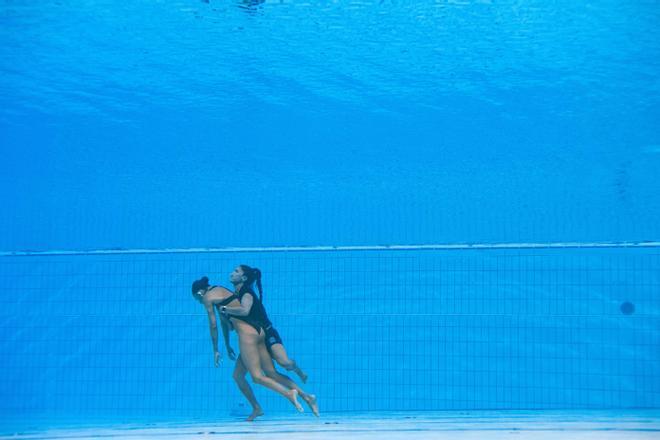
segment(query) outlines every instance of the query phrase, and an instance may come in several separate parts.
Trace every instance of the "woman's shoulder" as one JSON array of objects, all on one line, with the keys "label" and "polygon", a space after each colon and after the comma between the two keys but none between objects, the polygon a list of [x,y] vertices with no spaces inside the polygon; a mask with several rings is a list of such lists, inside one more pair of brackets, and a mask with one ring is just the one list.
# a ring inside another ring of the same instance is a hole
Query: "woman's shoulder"
[{"label": "woman's shoulder", "polygon": [[233,292],[226,288],[221,286],[214,286],[207,294],[210,300],[214,302],[218,302],[232,296],[235,296]]}]

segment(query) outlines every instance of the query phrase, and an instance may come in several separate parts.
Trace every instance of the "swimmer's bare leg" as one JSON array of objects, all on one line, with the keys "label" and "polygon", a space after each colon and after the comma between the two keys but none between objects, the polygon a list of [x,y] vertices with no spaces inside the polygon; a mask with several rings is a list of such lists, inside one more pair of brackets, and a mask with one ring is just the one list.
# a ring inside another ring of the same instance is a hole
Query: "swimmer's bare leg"
[{"label": "swimmer's bare leg", "polygon": [[266,365],[262,364],[262,369],[266,375],[287,388],[297,391],[298,395],[305,401],[312,411],[314,415],[318,417],[319,413],[316,395],[307,393],[299,386],[287,376],[282,374],[275,370],[272,361],[270,365]]},{"label": "swimmer's bare leg", "polygon": [[274,366],[272,358],[264,358],[261,362],[261,368],[266,375],[282,385],[292,390],[296,390],[301,398],[305,401],[312,411],[315,416],[319,416],[318,406],[316,396],[305,392],[302,388],[287,376],[278,372]]},{"label": "swimmer's bare leg", "polygon": [[240,356],[236,361],[233,377],[243,395],[244,395],[252,407],[252,413],[247,417],[246,421],[253,421],[258,417],[263,415],[264,413],[255,396],[252,389],[247,381],[245,377],[247,372],[247,369],[243,363]]},{"label": "swimmer's bare leg", "polygon": [[254,408],[252,412],[246,419],[246,421],[250,422],[255,420],[258,417],[263,415],[264,414],[261,408]]},{"label": "swimmer's bare leg", "polygon": [[320,417],[318,406],[317,399],[315,395],[310,394],[306,394],[306,396],[302,397],[310,408],[312,412],[316,417]]},{"label": "swimmer's bare leg", "polygon": [[300,404],[297,399],[298,395],[298,391],[294,389],[292,389],[287,392],[287,398],[294,406],[298,412],[303,412],[304,410],[302,406]]},{"label": "swimmer's bare leg", "polygon": [[278,343],[273,345],[270,347],[273,357],[277,363],[288,371],[292,371],[298,375],[303,383],[306,383],[308,376],[296,363],[294,360],[290,359],[282,343]]},{"label": "swimmer's bare leg", "polygon": [[[298,401],[298,391],[294,389],[290,389],[264,374],[261,365],[270,362],[272,365],[272,359],[263,341],[263,335],[255,335],[256,337],[247,336],[239,339],[239,343],[245,366],[250,373],[254,382],[264,386],[280,394],[292,403],[298,412],[305,411]],[[258,337],[262,337],[260,342]]]},{"label": "swimmer's bare leg", "polygon": [[294,361],[292,369],[300,378],[303,383],[306,383],[308,376],[303,370],[301,370],[295,362],[296,361]]}]

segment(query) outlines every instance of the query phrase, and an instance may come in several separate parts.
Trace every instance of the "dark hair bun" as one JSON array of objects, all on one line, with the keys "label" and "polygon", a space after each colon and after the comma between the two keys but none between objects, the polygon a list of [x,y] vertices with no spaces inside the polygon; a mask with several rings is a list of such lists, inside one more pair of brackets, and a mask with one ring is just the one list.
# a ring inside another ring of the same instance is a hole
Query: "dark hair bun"
[{"label": "dark hair bun", "polygon": [[194,294],[198,292],[199,290],[208,288],[209,286],[209,281],[208,277],[205,276],[200,279],[193,282],[192,285],[192,293]]}]

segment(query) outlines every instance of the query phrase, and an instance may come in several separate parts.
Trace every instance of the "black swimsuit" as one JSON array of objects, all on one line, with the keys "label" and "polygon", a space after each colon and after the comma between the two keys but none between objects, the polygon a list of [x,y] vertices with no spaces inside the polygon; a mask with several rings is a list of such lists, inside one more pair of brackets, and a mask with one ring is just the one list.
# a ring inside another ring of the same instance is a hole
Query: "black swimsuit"
[{"label": "black swimsuit", "polygon": [[283,344],[282,340],[279,334],[275,328],[271,325],[270,327],[265,330],[265,340],[266,346],[272,357],[272,352],[271,347],[276,344]]},{"label": "black swimsuit", "polygon": [[222,307],[227,305],[233,301],[234,300],[238,299],[238,297],[236,295],[232,294],[232,295],[226,298],[219,303],[216,303],[214,304],[216,308],[220,311]]},{"label": "black swimsuit", "polygon": [[255,294],[255,293],[249,290],[248,290],[237,293],[236,297],[242,302],[243,297],[248,293],[252,295],[253,299],[253,303],[247,316],[243,316],[231,315],[232,317],[243,321],[251,325],[259,334],[262,329],[265,330],[272,325],[268,318],[261,302]]},{"label": "black swimsuit", "polygon": [[279,334],[270,321],[263,305],[254,292],[250,290],[242,291],[235,297],[242,301],[243,295],[250,293],[253,297],[253,304],[247,316],[238,316],[232,315],[233,318],[239,319],[251,325],[259,334],[263,328],[265,332],[265,341],[267,349],[271,352],[271,346],[277,344],[282,344],[282,340]]},{"label": "black swimsuit", "polygon": [[[239,298],[236,295],[232,293],[230,296],[224,299],[219,303],[214,303],[215,307],[217,308],[219,312],[221,311],[221,307],[225,306],[232,302],[234,300]],[[209,291],[215,288],[220,286],[210,286]]]}]

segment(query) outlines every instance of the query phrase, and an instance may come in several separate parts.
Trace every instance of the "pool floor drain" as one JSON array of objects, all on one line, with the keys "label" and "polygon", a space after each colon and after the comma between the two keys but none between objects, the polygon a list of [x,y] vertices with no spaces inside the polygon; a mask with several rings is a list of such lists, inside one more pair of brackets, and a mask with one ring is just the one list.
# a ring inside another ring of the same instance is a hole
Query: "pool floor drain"
[{"label": "pool floor drain", "polygon": [[625,302],[621,304],[620,308],[621,312],[625,315],[629,315],[633,314],[635,310],[635,305],[630,302]]}]

